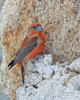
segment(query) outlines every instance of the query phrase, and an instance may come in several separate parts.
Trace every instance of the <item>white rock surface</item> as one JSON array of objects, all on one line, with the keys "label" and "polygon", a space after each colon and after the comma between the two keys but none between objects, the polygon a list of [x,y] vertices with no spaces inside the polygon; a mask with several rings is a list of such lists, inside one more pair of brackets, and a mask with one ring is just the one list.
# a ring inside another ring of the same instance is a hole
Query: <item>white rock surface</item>
[{"label": "white rock surface", "polygon": [[72,71],[79,72],[80,74],[80,56],[79,58],[72,62],[69,66],[69,67]]},{"label": "white rock surface", "polygon": [[[60,66],[60,67],[57,65],[51,65],[52,61],[52,58],[50,54],[48,55],[44,55],[44,57],[42,56],[36,58],[32,61],[28,63],[29,65],[29,72],[30,70],[28,77],[26,78],[25,85],[21,87],[16,90],[17,100],[80,100],[80,75],[74,72],[72,72],[68,70],[67,71],[67,67]],[[77,65],[79,64],[77,61]]]}]

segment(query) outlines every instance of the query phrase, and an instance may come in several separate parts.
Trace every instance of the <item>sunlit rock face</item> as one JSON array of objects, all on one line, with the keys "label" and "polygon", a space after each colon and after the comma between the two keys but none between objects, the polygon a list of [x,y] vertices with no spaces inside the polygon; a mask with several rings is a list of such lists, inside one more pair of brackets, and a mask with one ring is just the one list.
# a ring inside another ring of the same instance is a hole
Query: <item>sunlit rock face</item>
[{"label": "sunlit rock face", "polygon": [[[69,63],[80,56],[80,4],[80,0],[14,0],[6,0],[4,3],[4,4],[1,11],[1,28],[0,26],[2,44],[3,50],[3,62],[1,67],[3,71],[2,71],[3,89],[5,90],[6,94],[8,94],[13,97],[11,99],[15,100],[16,96],[16,91],[15,93],[16,88],[20,86],[21,84],[21,76],[20,69],[16,67],[14,68],[10,71],[8,71],[7,66],[10,61],[14,58],[14,56],[26,34],[28,34],[27,31],[28,28],[31,23],[39,21],[38,22],[42,25],[44,29],[44,33],[46,34],[46,44],[44,52],[47,53],[51,53],[53,57],[53,63],[56,63],[58,61],[62,63],[66,61],[67,62]],[[11,89],[10,87],[11,85]]]},{"label": "sunlit rock face", "polygon": [[[80,68],[80,67],[76,67],[79,66],[80,66],[80,64],[78,63],[80,62],[79,59],[76,59],[77,65],[76,65],[75,61],[71,63],[68,67],[68,65],[64,64],[60,64],[54,65],[51,64],[52,60],[52,58],[50,54],[47,55],[44,55],[44,58],[43,56],[39,56],[38,59],[35,59],[30,62],[29,63],[29,71],[30,71],[28,75],[28,76],[25,77],[26,81],[25,79],[25,85],[21,87],[16,90],[17,100],[27,100],[25,99],[30,100],[69,100],[67,99],[72,100],[80,100],[80,74],[75,71]],[[69,69],[72,67],[70,67],[72,64],[73,66],[73,67],[77,69],[75,70]]]}]

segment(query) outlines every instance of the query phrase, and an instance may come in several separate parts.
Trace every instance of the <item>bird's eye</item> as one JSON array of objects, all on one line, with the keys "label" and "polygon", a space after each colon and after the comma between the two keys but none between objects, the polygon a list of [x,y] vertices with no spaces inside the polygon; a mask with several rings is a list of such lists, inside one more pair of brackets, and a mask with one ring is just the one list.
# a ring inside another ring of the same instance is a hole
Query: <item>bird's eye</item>
[{"label": "bird's eye", "polygon": [[34,29],[36,29],[36,26],[31,27]]}]

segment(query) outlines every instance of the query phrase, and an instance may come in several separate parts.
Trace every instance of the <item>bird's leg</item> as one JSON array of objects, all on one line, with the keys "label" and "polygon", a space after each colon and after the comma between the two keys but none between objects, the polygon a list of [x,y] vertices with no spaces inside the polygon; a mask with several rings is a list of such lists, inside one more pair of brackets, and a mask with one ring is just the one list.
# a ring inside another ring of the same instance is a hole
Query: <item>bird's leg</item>
[{"label": "bird's leg", "polygon": [[21,72],[22,76],[22,81],[24,86],[25,77],[26,67],[24,63],[22,62]]},{"label": "bird's leg", "polygon": [[26,74],[27,76],[29,71],[28,67],[28,63],[26,63]]}]

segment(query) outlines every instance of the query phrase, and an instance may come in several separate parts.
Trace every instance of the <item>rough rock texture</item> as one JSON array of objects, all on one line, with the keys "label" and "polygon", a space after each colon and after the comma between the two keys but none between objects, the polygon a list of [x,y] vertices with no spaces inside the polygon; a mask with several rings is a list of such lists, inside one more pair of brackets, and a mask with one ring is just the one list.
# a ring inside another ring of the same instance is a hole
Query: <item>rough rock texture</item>
[{"label": "rough rock texture", "polygon": [[[14,68],[10,71],[8,71],[7,67],[8,63],[12,60],[20,44],[27,33],[27,29],[30,24],[37,21],[41,23],[45,30],[44,31],[46,35],[46,39],[47,41],[45,51],[46,53],[50,52],[53,56],[54,63],[56,63],[56,61],[63,62],[67,61],[69,63],[80,56],[80,0],[6,0],[3,7],[2,6],[1,17],[1,23],[0,28],[2,35],[3,54],[3,62],[1,68],[2,68],[2,72],[3,88],[5,92],[11,96],[12,96],[12,99],[15,100],[15,89],[21,85],[21,78],[20,69],[19,69],[16,67]],[[16,78],[17,76],[17,80]]]},{"label": "rough rock texture", "polygon": [[5,0],[0,0],[0,12],[2,8],[2,6]]},{"label": "rough rock texture", "polygon": [[[30,100],[80,100],[80,74],[78,74],[74,72],[72,72],[68,70],[69,66],[65,65],[64,66],[62,65],[51,65],[52,61],[52,59],[51,55],[44,55],[44,57],[42,56],[38,57],[38,61],[36,58],[36,60],[32,60],[32,62],[29,62],[29,68],[30,72],[28,76],[29,77],[26,77],[27,80],[25,81],[25,85],[21,87],[19,89],[18,88],[16,92],[17,98],[17,100],[27,100],[25,99]],[[76,70],[77,68],[74,63],[74,67],[76,67]],[[76,64],[79,65],[79,63]],[[77,62],[79,61],[78,59]]]},{"label": "rough rock texture", "polygon": [[[2,43],[1,43],[1,39],[0,39],[0,66],[2,62]],[[0,37],[1,38],[1,37]]]},{"label": "rough rock texture", "polygon": [[[1,22],[0,25],[0,64],[1,66],[2,58],[2,48],[1,37]],[[0,18],[1,18],[1,17],[0,16]]]},{"label": "rough rock texture", "polygon": [[[37,21],[41,23],[45,30],[45,32],[48,38],[47,39],[47,45],[46,50],[54,55],[55,55],[54,61],[56,61],[58,60],[62,62],[66,61],[71,62],[79,56],[80,56],[80,35],[79,37],[80,31],[80,27],[79,29],[80,23],[80,0],[14,0],[6,0],[6,1],[3,7],[2,12],[2,20],[1,18],[2,23],[3,43],[4,47],[6,47],[6,50],[8,47],[12,46],[14,50],[15,48],[14,46],[16,42],[18,40],[18,36],[20,37],[26,34],[27,30],[27,26],[31,24],[33,22]],[[18,41],[19,45],[23,37],[22,37],[20,41]],[[7,36],[5,40],[4,40],[6,33],[7,35]],[[15,39],[15,43],[11,43],[14,41]],[[9,41],[11,42],[9,45]],[[15,36],[16,33],[16,38]],[[13,36],[13,40],[12,38]],[[17,36],[17,40],[16,39]],[[10,49],[9,50],[10,52]]]},{"label": "rough rock texture", "polygon": [[79,58],[72,62],[69,66],[70,69],[75,72],[80,73],[80,56]]},{"label": "rough rock texture", "polygon": [[3,5],[5,0],[0,0],[0,65],[1,67],[2,59],[2,49],[1,36],[1,13],[2,5]]}]

